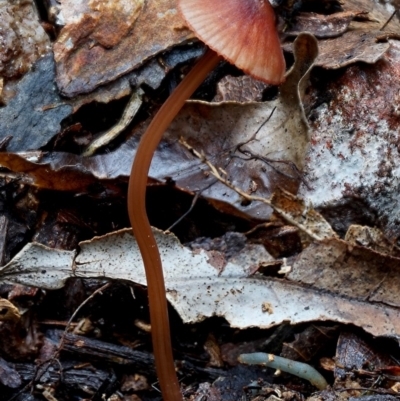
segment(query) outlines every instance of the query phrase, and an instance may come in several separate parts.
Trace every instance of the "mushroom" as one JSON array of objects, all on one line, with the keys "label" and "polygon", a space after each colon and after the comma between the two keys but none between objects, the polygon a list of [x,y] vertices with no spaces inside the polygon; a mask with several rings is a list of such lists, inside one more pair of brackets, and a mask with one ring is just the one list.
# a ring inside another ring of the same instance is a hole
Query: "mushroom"
[{"label": "mushroom", "polygon": [[189,26],[209,47],[204,55],[182,81],[162,106],[144,133],[138,146],[129,181],[128,194],[128,212],[133,231],[140,250],[145,268],[148,290],[153,349],[157,374],[164,401],[173,401],[182,400],[179,383],[176,375],[172,351],[164,279],[159,251],[147,217],[145,202],[147,178],[152,158],[163,134],[184,104],[208,75],[216,66],[222,57],[256,78],[272,84],[279,84],[284,80],[285,64],[275,24],[274,12],[268,0],[178,0],[181,13]]}]

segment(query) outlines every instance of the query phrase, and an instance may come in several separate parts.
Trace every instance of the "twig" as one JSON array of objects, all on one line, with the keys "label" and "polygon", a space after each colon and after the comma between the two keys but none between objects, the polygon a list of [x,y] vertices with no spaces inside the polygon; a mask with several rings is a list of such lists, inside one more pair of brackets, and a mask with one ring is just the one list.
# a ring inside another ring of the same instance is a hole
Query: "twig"
[{"label": "twig", "polygon": [[164,229],[164,233],[168,233],[169,232],[177,225],[187,216],[188,216],[193,209],[202,191],[197,191],[193,198],[190,206],[188,210],[184,213],[171,225],[165,230]]},{"label": "twig", "polygon": [[[265,198],[258,196],[250,195],[234,185],[222,176],[220,172],[205,156],[205,155],[199,152],[191,146],[181,137],[180,143],[184,146],[194,155],[198,158],[205,164],[209,167],[211,174],[219,181],[237,193],[245,199],[249,201],[257,201],[265,204],[269,206],[285,220],[289,223],[297,227],[305,233],[311,238],[318,241],[322,240],[323,238],[317,235],[302,224],[297,221],[289,214],[282,209],[273,204],[270,199]],[[227,174],[221,169],[220,169],[223,175]]]},{"label": "twig", "polygon": [[281,227],[284,225],[280,222],[263,222],[265,223],[258,224],[246,232],[243,233],[243,235],[248,236],[252,234],[258,230],[264,228],[274,228]]},{"label": "twig", "polygon": [[111,286],[111,283],[107,283],[101,287],[97,289],[87,298],[81,303],[71,316],[67,323],[60,341],[56,351],[55,352],[52,359],[56,359],[61,351],[63,347],[65,336],[67,332],[69,327],[74,319],[78,313],[82,308],[84,306],[92,299],[98,294],[100,293]]},{"label": "twig", "polygon": [[206,186],[196,192],[193,198],[190,206],[188,210],[182,215],[169,227],[165,230],[164,229],[164,233],[168,233],[169,232],[187,216],[188,216],[193,209],[198,199],[202,193],[204,191],[211,187],[213,185],[218,181],[214,179],[214,182],[210,183]]},{"label": "twig", "polygon": [[[15,395],[11,397],[8,401],[11,401],[15,399],[27,389],[32,386],[38,380],[43,376],[48,368],[52,362],[56,362],[59,366],[60,375],[62,376],[62,367],[58,359],[60,353],[63,347],[65,339],[66,334],[69,327],[79,311],[81,310],[83,306],[95,296],[99,293],[103,291],[111,285],[111,283],[107,283],[93,292],[86,300],[84,300],[74,312],[68,321],[61,337],[59,344],[52,357],[42,362],[38,365],[36,369],[36,373],[31,381],[25,386]],[[38,370],[42,367],[44,367],[41,371]],[[44,368],[45,363],[48,365]]]},{"label": "twig", "polygon": [[391,21],[396,14],[398,10],[399,9],[395,9],[395,10],[384,24],[380,29],[380,31],[383,31],[386,27]]},{"label": "twig", "polygon": [[100,148],[108,144],[120,134],[131,122],[142,104],[142,96],[143,92],[140,90],[133,93],[127,105],[119,122],[110,129],[103,133],[88,146],[82,155],[86,157],[91,156]]}]

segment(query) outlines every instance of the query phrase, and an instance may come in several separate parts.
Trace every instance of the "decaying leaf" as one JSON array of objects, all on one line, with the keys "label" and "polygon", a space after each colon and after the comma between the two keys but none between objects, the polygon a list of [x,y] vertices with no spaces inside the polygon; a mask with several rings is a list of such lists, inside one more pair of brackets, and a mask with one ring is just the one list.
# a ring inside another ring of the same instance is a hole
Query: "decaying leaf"
[{"label": "decaying leaf", "polygon": [[344,67],[354,63],[360,61],[372,64],[377,62],[389,48],[388,41],[380,42],[376,39],[383,36],[381,31],[360,30],[355,31],[350,31],[337,38],[328,39],[319,43],[320,54],[315,64],[328,69],[336,69]]},{"label": "decaying leaf", "polygon": [[290,216],[291,220],[297,222],[297,227],[308,233],[311,238],[320,239],[335,237],[337,237],[337,235],[329,224],[319,213],[315,211],[311,205],[305,204],[302,200],[291,194],[280,190],[276,190],[271,198],[271,202],[275,210],[282,211],[281,216]]},{"label": "decaying leaf", "polygon": [[[83,19],[88,18],[90,27],[90,36],[97,44],[105,48],[111,48],[119,44],[121,40],[125,38],[129,34],[143,9],[144,5],[144,0],[136,0],[128,2],[121,0],[89,0],[87,4],[90,11],[84,15]],[[83,33],[86,36],[87,31]]]},{"label": "decaying leaf", "polygon": [[[86,170],[84,165],[80,164],[74,164],[75,159],[80,161],[83,159],[72,154],[60,153],[58,159],[49,161],[44,163],[40,163],[42,157],[44,157],[41,152],[34,152],[26,154],[4,153],[0,153],[0,165],[8,168],[15,173],[22,173],[21,181],[43,188],[47,189],[67,191],[74,191],[78,192],[88,190],[88,188],[96,183],[96,179]],[[64,165],[60,166],[57,162],[61,159]],[[50,165],[52,169],[49,170]]]},{"label": "decaying leaf", "polygon": [[305,362],[309,362],[325,348],[337,335],[338,327],[337,325],[332,327],[321,324],[314,325],[311,325],[307,327],[302,331],[294,336],[295,340],[283,344],[282,351],[280,356],[293,360]]},{"label": "decaying leaf", "polygon": [[52,137],[60,131],[60,122],[72,112],[72,107],[64,102],[58,94],[54,81],[54,63],[52,55],[48,55],[38,60],[33,69],[22,78],[16,87],[17,93],[8,103],[5,107],[0,108],[0,141],[9,136],[13,136],[8,146],[8,150],[14,152],[18,152],[30,150],[35,150],[47,144]]},{"label": "decaying leaf", "polygon": [[364,226],[358,225],[351,225],[347,231],[345,237],[345,241],[351,244],[358,245],[369,248],[379,253],[387,255],[396,257],[400,258],[400,250],[398,246],[392,242],[389,241],[384,235],[381,230],[375,227]]},{"label": "decaying leaf", "polygon": [[288,31],[284,31],[288,35],[292,35],[296,36],[303,32],[309,32],[318,38],[325,38],[336,37],[345,33],[348,29],[351,21],[356,17],[364,16],[369,13],[366,11],[355,12],[351,11],[346,11],[344,12],[338,12],[333,14],[327,15],[312,13],[301,13],[297,15],[293,24]]},{"label": "decaying leaf", "polygon": [[387,3],[393,3],[398,0],[383,0],[346,0],[340,3],[343,11],[357,12],[362,11],[367,11],[368,13],[367,18],[360,21],[353,21],[351,24],[358,28],[362,26],[371,30],[376,29],[384,28],[385,32],[397,32],[399,24],[399,21],[395,19],[389,19],[395,8]]},{"label": "decaying leaf", "polygon": [[[301,171],[306,150],[309,144],[308,129],[301,101],[309,73],[317,53],[315,40],[312,36],[305,34],[300,36],[296,43],[296,62],[281,89],[281,96],[275,101],[257,104],[230,104],[212,105],[200,102],[194,102],[187,105],[169,129],[154,158],[150,172],[151,177],[160,180],[170,177],[176,182],[177,186],[190,191],[196,191],[206,188],[202,194],[212,199],[218,206],[221,202],[230,203],[235,208],[254,217],[263,218],[270,216],[271,210],[263,206],[242,204],[242,200],[236,192],[229,190],[222,184],[210,185],[213,181],[203,172],[204,168],[199,161],[182,148],[178,142],[182,134],[195,146],[199,143],[205,146],[200,147],[217,165],[222,167],[234,178],[233,183],[239,187],[263,197],[269,197],[276,187],[282,186],[295,193],[301,179]],[[136,147],[138,138],[134,137],[115,151],[107,154],[90,158],[64,154],[41,154],[37,160],[22,160],[21,156],[12,154],[0,154],[0,164],[18,173],[29,174],[33,184],[43,188],[82,191],[98,179],[106,180],[129,175],[134,152],[132,147]]]},{"label": "decaying leaf", "polygon": [[181,142],[210,169],[209,173],[221,183],[239,195],[245,200],[249,202],[259,202],[264,205],[270,206],[278,216],[299,229],[305,238],[305,243],[311,239],[320,240],[325,238],[336,237],[336,233],[332,229],[328,222],[317,212],[311,207],[295,196],[279,188],[277,188],[270,199],[248,194],[234,185],[228,180],[223,177],[216,167],[197,151],[191,147],[184,141]]},{"label": "decaying leaf", "polygon": [[33,286],[52,289],[61,287],[68,276],[73,275],[73,262],[76,252],[72,251],[68,251],[56,250],[49,248],[37,243],[29,243],[11,261],[0,269],[0,274],[2,282],[9,282],[26,285],[29,281]]},{"label": "decaying leaf", "polygon": [[[211,265],[207,252],[199,251],[193,252],[181,245],[173,235],[166,235],[156,230],[155,235],[160,248],[164,267],[168,298],[185,322],[197,322],[212,316],[222,316],[228,320],[232,326],[242,328],[255,326],[267,328],[289,320],[292,324],[316,320],[330,320],[360,326],[373,335],[382,335],[400,339],[400,324],[398,318],[398,308],[381,304],[381,298],[376,299],[376,303],[349,295],[339,295],[284,280],[260,277],[248,277],[246,266],[228,261],[222,271]],[[145,276],[140,254],[131,234],[131,229],[121,231],[81,243],[81,252],[74,260],[74,253],[50,249],[37,244],[29,244],[9,263],[0,270],[0,277],[2,282],[16,282],[48,288],[60,288],[68,277],[97,277],[133,281],[145,285]],[[258,263],[271,259],[259,246]],[[250,259],[254,264],[254,252]],[[269,306],[267,312],[265,308],[266,301]]]},{"label": "decaying leaf", "polygon": [[299,255],[288,276],[292,280],[305,284],[311,285],[315,288],[351,298],[368,300],[398,307],[400,306],[400,295],[397,290],[400,285],[400,259],[384,255],[370,249],[347,243],[342,240],[333,238],[312,244]]},{"label": "decaying leaf", "polygon": [[247,75],[239,76],[240,77],[226,76],[220,80],[217,87],[217,93],[213,100],[215,102],[225,102],[230,101],[247,103],[245,102],[261,101],[263,92],[267,87],[268,85]]},{"label": "decaying leaf", "polygon": [[334,372],[336,381],[343,382],[353,380],[355,379],[346,373],[351,372],[361,375],[365,372],[380,374],[378,372],[382,369],[393,365],[394,362],[389,353],[384,353],[376,349],[363,339],[354,333],[348,332],[342,332],[339,337],[336,352],[336,366]]},{"label": "decaying leaf", "polygon": [[66,25],[62,30],[54,46],[54,53],[57,66],[57,83],[61,91],[65,96],[72,97],[82,93],[87,93],[99,86],[112,81],[140,66],[144,61],[157,54],[192,37],[192,33],[185,27],[177,8],[176,0],[158,0],[150,1],[136,0],[131,2],[119,1],[92,1],[80,3],[73,0],[63,2],[63,10],[74,9],[73,15],[67,18]]},{"label": "decaying leaf", "polygon": [[[304,31],[309,31],[319,38],[318,45],[320,51],[315,65],[330,69],[338,69],[359,62],[374,63],[382,57],[389,47],[388,38],[398,36],[400,25],[397,19],[393,19],[386,27],[385,24],[392,14],[381,4],[372,0],[346,0],[341,3],[342,11],[327,15],[311,13],[301,13],[295,17],[292,29],[288,30],[288,36]],[[291,43],[285,43],[284,47],[287,51],[291,51]],[[385,31],[381,30],[385,25]]]},{"label": "decaying leaf", "polygon": [[2,358],[0,358],[0,381],[1,385],[6,387],[13,388],[17,388],[22,385],[22,380],[20,374],[13,368]]},{"label": "decaying leaf", "polygon": [[89,93],[75,96],[70,102],[76,111],[81,105],[96,101],[98,102],[107,103],[114,99],[118,99],[131,94],[133,88],[137,89],[142,85],[146,85],[153,89],[157,89],[167,74],[169,70],[175,67],[179,64],[198,57],[203,53],[204,47],[201,43],[186,46],[182,46],[172,50],[165,54],[156,58],[152,58],[143,65],[124,75],[114,80],[107,84],[101,85]]},{"label": "decaying leaf", "polygon": [[[215,105],[198,102],[188,103],[166,132],[165,137],[166,142],[172,144],[170,149],[175,153],[169,158],[175,161],[180,153],[171,147],[181,135],[194,149],[204,152],[205,157],[218,167],[222,168],[233,185],[256,195],[268,198],[277,187],[281,186],[294,193],[301,178],[301,171],[304,161],[305,153],[309,144],[308,129],[301,102],[301,98],[317,51],[315,39],[311,35],[303,34],[296,41],[296,61],[285,82],[280,88],[281,94],[278,100],[259,104],[238,104],[232,103]],[[265,218],[271,214],[270,209],[256,205],[243,203],[239,195],[219,183],[211,185],[213,181],[198,161],[192,161],[192,156],[186,153],[181,156],[184,163],[173,165],[166,165],[166,154],[163,159],[163,165],[157,163],[157,159],[163,156],[155,154],[155,161],[149,174],[154,177],[162,165],[164,177],[171,177],[179,187],[192,191],[202,190],[202,195],[208,197],[218,206],[218,202],[228,202],[237,209],[254,217]]]}]

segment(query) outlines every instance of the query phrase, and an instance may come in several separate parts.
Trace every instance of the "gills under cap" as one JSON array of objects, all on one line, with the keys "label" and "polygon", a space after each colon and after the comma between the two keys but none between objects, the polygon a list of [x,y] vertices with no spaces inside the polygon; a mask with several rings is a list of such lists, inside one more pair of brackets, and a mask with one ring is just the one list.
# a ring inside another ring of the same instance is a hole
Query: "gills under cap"
[{"label": "gills under cap", "polygon": [[274,11],[268,0],[179,0],[179,8],[188,25],[201,40],[217,53],[246,73],[258,79],[271,84],[279,84],[284,81],[285,67],[285,62],[276,28]]}]

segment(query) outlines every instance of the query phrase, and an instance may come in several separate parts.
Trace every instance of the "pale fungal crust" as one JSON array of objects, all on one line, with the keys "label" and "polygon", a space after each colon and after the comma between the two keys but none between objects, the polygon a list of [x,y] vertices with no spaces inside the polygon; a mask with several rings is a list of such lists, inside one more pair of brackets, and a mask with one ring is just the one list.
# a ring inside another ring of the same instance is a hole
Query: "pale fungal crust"
[{"label": "pale fungal crust", "polygon": [[268,0],[226,0],[222,1],[212,0],[179,0],[179,7],[188,25],[200,39],[216,52],[245,72],[260,80],[272,84],[279,84],[284,80],[285,68],[285,63],[275,23],[275,14]]}]

